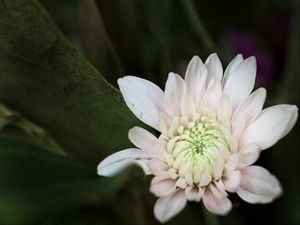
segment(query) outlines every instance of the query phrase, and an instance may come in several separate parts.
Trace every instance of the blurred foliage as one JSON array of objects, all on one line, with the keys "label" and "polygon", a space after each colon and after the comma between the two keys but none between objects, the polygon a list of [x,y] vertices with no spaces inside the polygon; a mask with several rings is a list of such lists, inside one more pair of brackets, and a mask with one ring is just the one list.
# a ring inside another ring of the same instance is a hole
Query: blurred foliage
[{"label": "blurred foliage", "polygon": [[[0,160],[0,224],[73,224],[77,225],[116,224],[159,224],[153,217],[153,208],[156,198],[148,192],[149,178],[143,176],[139,169],[130,168],[114,178],[104,178],[96,176],[96,164],[108,154],[130,146],[127,136],[128,129],[141,124],[126,107],[116,86],[116,80],[126,74],[136,75],[153,81],[163,87],[168,72],[174,71],[182,74],[189,59],[195,54],[204,59],[211,51],[217,51],[225,64],[239,51],[246,56],[256,55],[258,63],[258,77],[257,86],[266,85],[269,93],[267,105],[284,102],[300,105],[299,82],[300,68],[300,11],[299,0],[270,0],[246,2],[234,0],[227,1],[161,0],[116,0],[112,1],[88,0],[0,0],[0,103]],[[235,195],[231,196],[234,204],[233,210],[227,217],[215,217],[203,210],[201,204],[189,203],[185,210],[167,224],[300,224],[300,191],[299,145],[300,126],[299,121],[293,132],[271,149],[263,152],[257,164],[265,166],[278,176],[285,190],[284,196],[270,205],[250,205],[239,200]]]},{"label": "blurred foliage", "polygon": [[[71,46],[59,32],[49,17],[36,1],[13,0],[15,1],[1,1],[0,8],[1,19],[0,34],[0,44],[1,48],[0,57],[0,98],[3,102],[32,119],[42,126],[69,152],[86,160],[97,162],[100,148],[106,154],[115,149],[121,148],[128,144],[127,135],[128,129],[139,122],[134,117],[129,111],[122,100],[119,92],[106,81],[80,54],[75,48]],[[110,139],[119,141],[106,142]]]}]

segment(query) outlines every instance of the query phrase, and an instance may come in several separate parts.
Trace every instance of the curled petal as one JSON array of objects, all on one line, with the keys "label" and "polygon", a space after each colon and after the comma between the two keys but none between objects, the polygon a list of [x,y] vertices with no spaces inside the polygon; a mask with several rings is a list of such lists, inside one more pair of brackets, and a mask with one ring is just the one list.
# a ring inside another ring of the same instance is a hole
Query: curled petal
[{"label": "curled petal", "polygon": [[207,75],[207,79],[206,83],[207,85],[209,84],[211,79],[214,78],[218,80],[221,80],[223,75],[223,70],[221,62],[218,57],[216,53],[214,53],[210,55],[209,56],[205,62],[205,63],[207,70],[208,74]]},{"label": "curled petal", "polygon": [[110,177],[115,175],[125,168],[130,165],[135,164],[139,165],[144,170],[145,174],[150,174],[150,171],[148,165],[148,159],[152,156],[147,153],[139,149],[130,148],[130,149],[123,150],[115,153],[109,156],[99,163],[98,167],[97,168],[97,173],[98,175]]},{"label": "curled petal", "polygon": [[193,99],[197,104],[201,99],[202,95],[205,88],[205,84],[207,76],[207,70],[205,66],[201,60],[198,56],[194,56],[190,62],[187,68],[185,75],[185,79],[187,86],[187,94],[191,95]]},{"label": "curled petal", "polygon": [[159,197],[166,196],[167,196],[173,193],[175,190],[176,189],[175,180],[172,179],[166,174],[163,175],[155,176],[152,180],[150,188],[150,192]]},{"label": "curled petal", "polygon": [[240,64],[241,63],[243,62],[243,58],[242,54],[238,54],[228,65],[224,73],[224,78],[223,76],[222,84],[225,84],[226,83],[228,78],[233,72]]},{"label": "curled petal", "polygon": [[240,154],[238,153],[234,153],[236,154],[231,155],[225,165],[225,174],[229,174],[237,168],[239,164],[241,159],[240,158]]},{"label": "curled petal", "polygon": [[265,169],[261,167],[257,166],[251,166],[245,168],[241,170],[242,174],[242,178],[240,186],[237,191],[237,194],[245,201],[251,203],[268,203],[272,201],[280,195],[281,195],[282,191],[279,181],[271,174]]},{"label": "curled petal", "polygon": [[223,84],[223,92],[228,95],[231,99],[234,108],[235,108],[243,101],[247,98],[253,89],[255,81],[256,73],[256,61],[254,57],[249,57],[237,66],[238,67],[229,74],[227,79]]},{"label": "curled petal", "polygon": [[164,94],[162,90],[158,86],[151,82],[144,79],[132,76],[126,76],[126,77],[118,79],[118,84],[121,92],[127,105],[134,114],[135,116],[148,125],[158,130],[159,130],[159,115],[163,108],[163,99]]},{"label": "curled petal", "polygon": [[168,130],[169,129],[171,125],[171,121],[170,117],[165,114],[166,113],[161,112],[160,116],[159,125],[161,133],[166,134],[167,134]]},{"label": "curled petal", "polygon": [[229,120],[231,116],[232,112],[232,105],[230,99],[227,95],[222,95],[219,102],[218,113],[218,117],[219,119],[221,118],[225,118],[223,119]]},{"label": "curled petal", "polygon": [[130,130],[129,129],[128,137],[129,135],[129,140],[137,147],[141,149],[148,150],[152,150],[157,142],[157,138],[151,133],[143,128],[139,127],[135,127]]},{"label": "curled petal", "polygon": [[232,192],[236,192],[240,184],[241,180],[241,172],[238,170],[234,170],[236,171],[233,171],[229,174],[224,177],[222,181],[227,191]]},{"label": "curled petal", "polygon": [[164,100],[164,104],[165,110],[169,115],[173,116],[177,115],[178,116],[181,114],[180,107],[181,98],[186,94],[186,85],[183,79],[177,74],[173,73],[169,73],[169,75],[166,83]]},{"label": "curled petal", "polygon": [[230,211],[232,207],[232,203],[230,201],[227,197],[223,197],[219,198],[214,195],[209,189],[206,189],[202,198],[203,202],[203,203],[207,209],[209,211],[214,214],[219,215],[225,215]]},{"label": "curled petal", "polygon": [[204,102],[216,112],[218,112],[218,108],[220,99],[222,94],[222,89],[221,84],[219,78],[211,78],[211,79],[207,87],[207,89],[205,93],[204,94]]},{"label": "curled petal", "polygon": [[261,112],[266,98],[266,89],[264,88],[260,88],[255,91],[239,106],[234,115],[233,123],[234,125],[236,121],[240,121],[239,120],[237,117],[243,116],[244,118],[244,122],[247,123],[251,121],[257,117]]},{"label": "curled petal", "polygon": [[258,159],[261,151],[260,150],[258,145],[252,143],[242,147],[241,148],[239,151],[240,156],[240,160],[238,168],[243,168],[252,164]]},{"label": "curled petal", "polygon": [[181,111],[182,115],[186,117],[190,120],[192,120],[194,114],[196,110],[195,104],[194,101],[190,95],[187,95],[183,96],[183,97],[181,101]]},{"label": "curled petal", "polygon": [[148,164],[150,170],[152,174],[159,175],[164,173],[168,173],[167,172],[169,168],[169,166],[164,162],[160,160],[156,159],[151,159]]},{"label": "curled petal", "polygon": [[202,196],[204,192],[202,188],[198,187],[195,186],[195,187],[188,186],[185,190],[185,194],[187,199],[190,201],[194,201],[198,202],[200,201]]},{"label": "curled petal", "polygon": [[157,219],[162,223],[166,222],[175,216],[181,211],[182,211],[185,206],[187,202],[184,191],[182,190],[178,190],[168,196],[165,196],[158,199],[155,205],[154,210],[154,214]]},{"label": "curled petal", "polygon": [[241,137],[240,145],[245,145],[251,143],[255,143],[263,150],[268,148],[276,143],[280,139],[288,133],[294,126],[297,119],[298,113],[298,107],[291,105],[276,105],[263,110],[261,114],[247,127]]}]

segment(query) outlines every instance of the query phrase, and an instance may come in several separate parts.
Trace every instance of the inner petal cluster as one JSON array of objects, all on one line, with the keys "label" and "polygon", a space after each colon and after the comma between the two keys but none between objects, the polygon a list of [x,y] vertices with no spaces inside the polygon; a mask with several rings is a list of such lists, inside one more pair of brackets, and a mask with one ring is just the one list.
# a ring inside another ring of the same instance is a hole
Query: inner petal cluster
[{"label": "inner petal cluster", "polygon": [[183,188],[196,185],[202,187],[206,186],[213,180],[219,180],[223,173],[225,163],[234,150],[232,149],[230,144],[231,138],[229,130],[219,122],[214,114],[203,114],[198,112],[193,115],[193,119],[189,121],[186,117],[174,117],[170,128],[168,129],[167,134],[162,134],[160,138],[164,138],[166,142],[166,161],[171,168],[167,171],[172,179],[177,179],[177,186]]}]

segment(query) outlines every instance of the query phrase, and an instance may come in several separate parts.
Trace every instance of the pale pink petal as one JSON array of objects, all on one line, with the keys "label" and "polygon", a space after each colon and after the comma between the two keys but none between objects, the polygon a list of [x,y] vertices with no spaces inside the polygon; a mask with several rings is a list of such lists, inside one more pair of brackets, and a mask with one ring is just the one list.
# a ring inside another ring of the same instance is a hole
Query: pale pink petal
[{"label": "pale pink petal", "polygon": [[195,187],[189,186],[185,189],[185,193],[187,200],[192,201],[200,202],[198,201],[200,201],[202,196],[204,192],[202,188],[194,186]]},{"label": "pale pink petal", "polygon": [[211,79],[207,87],[207,89],[205,93],[204,94],[204,101],[206,104],[208,106],[214,110],[217,114],[218,110],[219,103],[222,93],[222,89],[221,84],[219,78],[211,78]]},{"label": "pale pink petal", "polygon": [[239,164],[241,159],[240,158],[240,154],[238,153],[234,153],[236,154],[231,155],[228,160],[225,164],[225,173],[228,174],[229,174],[237,168]]},{"label": "pale pink petal", "polygon": [[203,203],[207,210],[214,214],[219,215],[224,215],[228,214],[232,207],[232,205],[229,199],[226,197],[219,198],[214,195],[211,191],[210,189],[206,189],[203,196],[202,197]]},{"label": "pale pink petal", "polygon": [[258,145],[252,143],[245,146],[242,146],[240,150],[239,151],[240,156],[240,160],[238,168],[243,168],[252,164],[258,159],[260,154],[260,150]]},{"label": "pale pink petal", "polygon": [[238,170],[234,170],[229,174],[225,176],[222,180],[223,183],[227,191],[232,192],[236,192],[240,184],[241,180],[241,172]]},{"label": "pale pink petal", "polygon": [[181,101],[181,110],[182,116],[184,116],[188,118],[190,120],[194,119],[193,118],[194,112],[195,114],[196,109],[194,101],[190,95],[187,95],[183,96],[183,97]]},{"label": "pale pink petal", "polygon": [[256,69],[256,61],[254,57],[249,57],[251,58],[248,58],[238,65],[236,69],[230,74],[228,76],[227,80],[224,82],[223,87],[223,92],[229,96],[233,105],[233,108],[235,108],[247,98],[253,89],[255,83]]},{"label": "pale pink petal", "polygon": [[143,128],[139,127],[135,127],[131,129],[130,128],[128,135],[130,141],[137,147],[144,150],[152,150],[157,142],[157,138],[151,133]]},{"label": "pale pink petal", "polygon": [[119,87],[122,94],[127,105],[134,114],[135,116],[148,125],[158,130],[159,130],[159,115],[163,108],[163,102],[164,94],[162,90],[157,86],[153,83],[144,79],[132,76],[127,76],[118,80]]},{"label": "pale pink petal", "polygon": [[224,73],[223,79],[222,80],[222,84],[226,83],[228,78],[238,66],[239,65],[243,62],[243,58],[242,54],[238,54],[228,65]]},{"label": "pale pink petal", "polygon": [[218,113],[218,117],[219,119],[224,118],[224,119],[229,120],[232,114],[232,105],[230,99],[227,95],[222,95],[219,102]]},{"label": "pale pink petal", "polygon": [[224,161],[223,155],[218,152],[216,154],[212,154],[213,157],[211,158],[215,159],[210,162],[212,166],[212,175],[214,179],[215,180],[219,179],[222,175],[224,167],[225,162]]},{"label": "pale pink petal", "polygon": [[262,150],[266,149],[273,145],[280,139],[284,136],[292,129],[295,124],[298,114],[298,107],[291,105],[276,105],[263,110],[261,114],[247,127],[241,137],[240,146],[245,145],[250,143],[254,143],[258,145]]},{"label": "pale pink petal", "polygon": [[206,84],[208,85],[211,79],[214,78],[218,80],[221,80],[223,75],[223,70],[222,65],[216,53],[214,53],[210,55],[209,56],[205,62],[205,63],[207,70],[208,74],[207,75],[207,80]]},{"label": "pale pink petal", "polygon": [[283,110],[288,110],[293,111],[293,114],[288,124],[287,123],[287,127],[290,129],[286,129],[281,136],[281,138],[288,134],[294,126],[298,118],[298,110],[297,106],[293,105],[283,104],[279,105],[276,106],[280,108]]},{"label": "pale pink petal", "polygon": [[186,94],[186,85],[184,80],[177,74],[173,73],[169,73],[169,75],[166,83],[164,100],[164,104],[165,110],[169,115],[173,116],[177,115],[178,117],[181,113],[180,105],[182,97]]},{"label": "pale pink petal", "polygon": [[244,117],[243,120],[246,125],[248,123],[257,117],[261,112],[266,98],[266,92],[265,88],[259,88],[250,95],[238,108],[234,114],[233,121],[232,120],[233,126],[234,127],[236,127],[239,120],[239,117]]},{"label": "pale pink petal", "polygon": [[176,189],[175,180],[171,179],[168,175],[164,174],[165,175],[156,176],[152,179],[150,187],[150,192],[151,192],[158,197],[168,196],[168,195],[172,194],[175,190]]},{"label": "pale pink petal", "polygon": [[162,223],[166,222],[177,215],[179,212],[183,210],[187,202],[184,191],[182,190],[178,190],[172,194],[171,195],[159,198],[156,203],[154,209],[154,214],[157,219]]},{"label": "pale pink petal", "polygon": [[214,181],[214,182],[210,184],[208,188],[209,188],[209,189],[215,197],[219,198],[223,198],[228,196],[227,192],[225,191],[225,187],[222,182],[219,181],[219,182]]},{"label": "pale pink petal", "polygon": [[160,116],[159,125],[161,133],[166,134],[168,133],[168,130],[171,126],[171,121],[170,117],[165,114],[166,113],[161,112]]},{"label": "pale pink petal", "polygon": [[202,188],[203,187],[207,185],[211,182],[212,178],[211,173],[206,169],[202,175],[201,176],[199,184]]},{"label": "pale pink petal", "polygon": [[153,159],[149,161],[148,165],[151,172],[156,175],[165,174],[167,174],[167,172],[170,167],[164,162],[160,160],[157,159]]},{"label": "pale pink petal", "polygon": [[115,175],[125,168],[129,166],[129,165],[136,164],[142,167],[142,168],[146,174],[149,174],[149,169],[147,165],[148,162],[151,157],[148,153],[139,149],[131,148],[129,149],[123,150],[115,153],[109,156],[99,163],[97,170],[98,175],[111,177]]},{"label": "pale pink petal", "polygon": [[244,168],[242,171],[241,169],[242,174],[242,178],[240,186],[237,191],[237,194],[245,201],[251,203],[268,203],[272,201],[279,196],[282,192],[282,190],[279,182],[270,172],[263,168],[258,166],[252,166]]},{"label": "pale pink petal", "polygon": [[193,99],[197,104],[199,102],[203,93],[207,76],[207,70],[205,66],[201,60],[198,56],[194,56],[190,62],[187,68],[185,75],[185,79],[187,87],[187,94],[191,95]]}]

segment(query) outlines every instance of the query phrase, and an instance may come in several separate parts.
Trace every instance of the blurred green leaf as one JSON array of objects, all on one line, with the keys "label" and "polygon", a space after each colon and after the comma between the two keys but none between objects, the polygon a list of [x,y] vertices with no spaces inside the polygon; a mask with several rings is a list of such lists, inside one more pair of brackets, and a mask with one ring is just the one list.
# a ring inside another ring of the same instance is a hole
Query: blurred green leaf
[{"label": "blurred green leaf", "polygon": [[70,45],[61,34],[47,14],[37,1],[29,0],[16,0],[10,1],[0,0],[0,101],[22,113],[28,118],[45,128],[69,153],[95,163],[99,161],[101,157],[128,145],[127,130],[138,123],[126,107],[118,90],[113,87],[80,55],[79,51]]},{"label": "blurred green leaf", "polygon": [[17,139],[13,137],[0,133],[0,224],[32,224],[36,222],[54,218],[61,213],[65,213],[71,210],[78,210],[79,208],[91,206],[101,207],[107,201],[115,196],[123,185],[126,179],[125,175],[110,179],[97,177],[95,168],[79,162],[74,159],[62,156],[46,151],[41,147],[27,141]]},{"label": "blurred green leaf", "polygon": [[4,105],[0,103],[0,129],[2,132],[4,128],[8,127],[12,127],[17,128],[21,131],[23,131],[23,136],[26,136],[26,139],[30,139],[29,138],[33,141],[42,145],[50,151],[62,155],[67,155],[64,151],[48,133],[43,129],[25,118],[19,113],[12,110],[8,108]]}]

